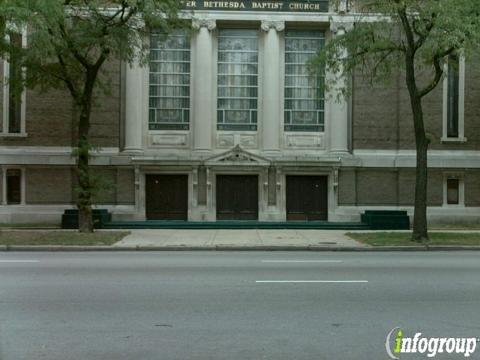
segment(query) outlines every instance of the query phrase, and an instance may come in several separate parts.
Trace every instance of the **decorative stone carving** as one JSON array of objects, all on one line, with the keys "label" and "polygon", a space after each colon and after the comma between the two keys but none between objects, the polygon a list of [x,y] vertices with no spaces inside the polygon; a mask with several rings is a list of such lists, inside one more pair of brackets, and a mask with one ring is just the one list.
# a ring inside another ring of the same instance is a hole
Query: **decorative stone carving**
[{"label": "decorative stone carving", "polygon": [[250,154],[246,152],[238,145],[237,144],[228,155],[219,160],[219,161],[226,162],[256,162],[256,160]]},{"label": "decorative stone carving", "polygon": [[187,135],[179,134],[173,134],[171,135],[153,135],[151,138],[151,144],[155,146],[164,146],[183,147],[187,145],[188,144]]},{"label": "decorative stone carving", "polygon": [[298,135],[287,135],[287,146],[290,148],[323,148],[323,137],[316,135]]},{"label": "decorative stone carving", "polygon": [[271,29],[275,29],[278,32],[280,32],[284,30],[285,28],[285,22],[283,21],[275,21],[263,20],[261,24],[261,29],[266,32],[267,32]]},{"label": "decorative stone carving", "polygon": [[257,146],[257,136],[255,135],[243,135],[241,136],[240,137],[240,144],[242,147],[249,148],[256,148]]},{"label": "decorative stone carving", "polygon": [[218,134],[217,146],[220,148],[229,148],[233,147],[235,143],[234,136],[233,134],[227,134],[229,135],[223,134],[219,135]]},{"label": "decorative stone carving", "polygon": [[271,162],[266,158],[253,154],[244,150],[240,145],[236,145],[234,148],[222,154],[220,154],[206,160],[205,163],[206,166],[211,166],[222,165],[228,163],[234,163],[239,165],[270,166]]},{"label": "decorative stone carving", "polygon": [[192,23],[192,27],[196,30],[200,30],[202,28],[206,28],[210,31],[213,31],[216,27],[216,20],[212,19],[193,19]]},{"label": "decorative stone carving", "polygon": [[338,22],[332,21],[330,24],[330,29],[333,34],[337,35],[339,32],[342,33],[350,31],[353,27],[354,26],[353,22]]}]

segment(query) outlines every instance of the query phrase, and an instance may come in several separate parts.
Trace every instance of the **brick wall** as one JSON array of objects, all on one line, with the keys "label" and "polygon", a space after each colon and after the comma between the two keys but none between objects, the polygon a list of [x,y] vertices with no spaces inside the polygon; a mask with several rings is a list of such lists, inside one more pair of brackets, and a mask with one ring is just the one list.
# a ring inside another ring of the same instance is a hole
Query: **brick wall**
[{"label": "brick wall", "polygon": [[[391,169],[363,168],[365,169],[342,169],[339,174],[339,205],[346,206],[413,206],[414,202],[415,180],[415,169]],[[441,170],[431,169],[428,174],[429,180],[427,199],[429,206],[442,206],[443,202],[443,173]]]},{"label": "brick wall", "polygon": [[102,75],[102,79],[109,79],[109,92],[105,94],[98,92],[91,118],[91,142],[94,146],[103,147],[120,147],[120,141],[121,103],[121,62],[117,61],[113,61],[105,65],[106,70]]},{"label": "brick wall", "polygon": [[[0,146],[73,146],[77,131],[77,116],[70,95],[67,90],[51,90],[44,92],[37,90],[27,90],[26,99],[26,131],[29,137],[23,138],[0,138]],[[120,143],[121,81],[121,66],[119,61],[113,61],[105,65],[105,71],[102,76],[109,79],[111,90],[109,94],[102,94],[99,90],[95,103],[91,119],[91,141],[94,146],[103,147],[118,147]],[[3,101],[0,101],[0,114],[3,114]],[[0,99],[3,99],[3,89],[0,85]],[[3,63],[0,67],[0,77],[2,79]]]},{"label": "brick wall", "polygon": [[3,200],[3,169],[0,168],[0,204],[2,204]]},{"label": "brick wall", "polygon": [[465,182],[465,205],[468,207],[476,207],[480,206],[480,170],[476,169],[476,170],[471,169],[466,171],[464,180]]},{"label": "brick wall", "polygon": [[346,206],[352,206],[356,205],[356,173],[355,169],[342,169],[339,173],[339,183],[338,187],[339,191],[338,198],[339,196],[339,204]]},{"label": "brick wall", "polygon": [[397,172],[386,169],[373,169],[363,170],[357,170],[356,176],[357,200],[357,204],[367,206],[372,205],[393,206],[397,205]]},{"label": "brick wall", "polygon": [[4,63],[2,59],[0,59],[0,131],[3,131],[3,97],[4,91],[3,87],[4,87],[3,81],[4,67]]},{"label": "brick wall", "polygon": [[398,117],[398,96],[399,92],[396,83],[397,79],[392,79],[389,86],[375,85],[371,86],[365,78],[358,74],[354,77],[353,100],[353,149],[396,149],[397,145]]},{"label": "brick wall", "polygon": [[466,147],[473,150],[480,150],[480,55],[478,55],[473,62],[466,65],[466,78],[465,109],[465,135],[468,140]]},{"label": "brick wall", "polygon": [[[357,73],[354,77],[353,102],[353,149],[401,149],[415,149],[412,114],[408,92],[406,88],[404,74],[394,75],[387,84],[377,84],[372,87],[362,75]],[[426,130],[432,141],[430,148],[434,150],[480,150],[480,64],[477,57],[466,65],[465,96],[465,133],[468,140],[466,144],[442,144],[441,139],[443,135],[443,82],[439,84],[435,90],[423,99],[424,109],[424,118]]]},{"label": "brick wall", "polygon": [[[77,183],[76,173],[73,168],[65,167],[30,167],[26,169],[26,203],[32,205],[55,204],[76,204],[76,194]],[[95,202],[100,204],[113,205],[133,205],[135,201],[134,172],[133,168],[94,167],[93,170],[95,174],[99,175],[113,186],[109,190],[103,191]]]},{"label": "brick wall", "polygon": [[135,204],[135,174],[133,169],[125,168],[117,168],[117,179],[116,198],[117,204],[122,205],[131,205]]},{"label": "brick wall", "polygon": [[116,169],[112,168],[95,168],[95,174],[101,177],[103,181],[107,181],[108,187],[99,193],[97,198],[95,200],[96,203],[103,204],[108,204],[112,205],[116,204]]},{"label": "brick wall", "polygon": [[72,203],[72,193],[71,180],[72,173],[69,168],[26,168],[26,203],[34,205],[37,204],[68,204]]}]

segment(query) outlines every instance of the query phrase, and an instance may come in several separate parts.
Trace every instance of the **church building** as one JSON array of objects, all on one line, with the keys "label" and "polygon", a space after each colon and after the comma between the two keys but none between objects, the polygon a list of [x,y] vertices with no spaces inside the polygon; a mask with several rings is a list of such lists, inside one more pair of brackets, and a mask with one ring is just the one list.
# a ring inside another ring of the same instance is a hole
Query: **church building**
[{"label": "church building", "polygon": [[[355,222],[365,210],[406,210],[413,214],[415,175],[415,146],[412,115],[404,78],[400,75],[387,85],[371,85],[359,74],[343,81],[353,83],[351,96],[338,100],[335,95],[322,93],[320,84],[324,78],[309,74],[307,62],[325,43],[355,26],[355,9],[350,1],[344,0],[333,6],[327,1],[260,0],[212,1],[187,1],[187,15],[192,17],[193,32],[177,31],[169,35],[150,33],[151,54],[148,66],[112,62],[107,65],[112,87],[110,94],[99,96],[92,117],[91,140],[99,149],[92,159],[92,166],[114,186],[98,198],[96,207],[110,210],[115,220],[162,220],[213,221],[226,220]],[[77,186],[72,148],[76,142],[76,128],[72,102],[66,91],[24,91],[20,99],[11,93],[7,79],[16,70],[15,65],[0,59],[0,189],[0,223],[59,223],[65,209],[75,208]],[[446,66],[446,75],[441,85],[425,99],[425,122],[431,141],[429,156],[428,214],[431,222],[480,222],[480,62],[457,57],[458,66]],[[27,36],[19,36],[15,41],[26,43]]]}]

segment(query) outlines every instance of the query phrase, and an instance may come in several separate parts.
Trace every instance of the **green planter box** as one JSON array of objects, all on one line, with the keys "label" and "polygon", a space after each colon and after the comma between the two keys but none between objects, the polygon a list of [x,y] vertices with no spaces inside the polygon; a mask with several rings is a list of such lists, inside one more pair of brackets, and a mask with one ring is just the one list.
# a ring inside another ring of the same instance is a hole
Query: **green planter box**
[{"label": "green planter box", "polygon": [[361,219],[362,223],[368,224],[373,230],[410,230],[410,220],[408,215],[406,211],[382,211],[368,210],[370,211],[365,211],[365,213],[361,215]]},{"label": "green planter box", "polygon": [[[79,226],[78,221],[78,209],[67,209],[62,216],[62,229],[78,229]],[[106,223],[112,222],[112,215],[107,210],[103,209],[93,209],[93,215],[94,227],[97,229],[102,229]]]}]

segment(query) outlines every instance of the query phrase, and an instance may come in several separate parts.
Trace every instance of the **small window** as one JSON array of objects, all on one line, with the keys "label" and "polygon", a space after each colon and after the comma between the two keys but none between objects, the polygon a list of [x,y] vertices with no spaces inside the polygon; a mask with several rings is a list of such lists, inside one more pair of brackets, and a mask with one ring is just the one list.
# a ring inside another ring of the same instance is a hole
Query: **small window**
[{"label": "small window", "polygon": [[463,55],[459,54],[452,54],[446,59],[444,68],[445,74],[443,85],[443,97],[444,101],[443,110],[443,134],[442,141],[447,142],[465,142],[464,116],[465,82],[465,59]]},{"label": "small window", "polygon": [[459,205],[460,203],[460,183],[459,179],[458,179],[451,178],[447,179],[447,204],[450,205]]},{"label": "small window", "polygon": [[5,134],[21,134],[25,132],[24,118],[25,116],[25,107],[23,103],[25,99],[25,92],[22,87],[23,75],[24,70],[21,65],[19,60],[19,51],[25,46],[24,42],[25,38],[23,33],[14,31],[8,31],[8,40],[12,46],[12,50],[7,58],[3,62],[3,82],[4,86],[3,99],[4,108],[3,119],[3,127],[2,132]]},{"label": "small window", "polygon": [[448,63],[448,70],[447,111],[447,138],[459,138],[459,88],[460,90],[459,81],[459,64],[460,66],[459,57],[455,54],[449,56]]},{"label": "small window", "polygon": [[6,178],[7,204],[10,205],[21,204],[21,170],[17,169],[9,169],[6,174]]}]

